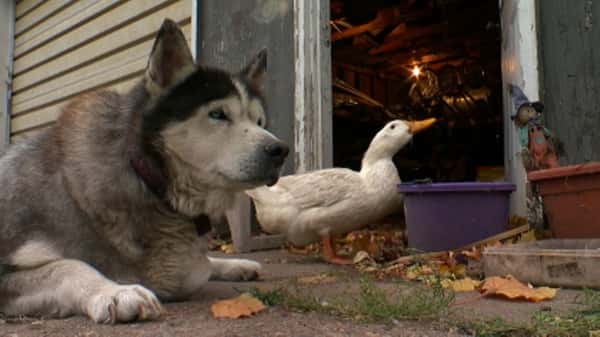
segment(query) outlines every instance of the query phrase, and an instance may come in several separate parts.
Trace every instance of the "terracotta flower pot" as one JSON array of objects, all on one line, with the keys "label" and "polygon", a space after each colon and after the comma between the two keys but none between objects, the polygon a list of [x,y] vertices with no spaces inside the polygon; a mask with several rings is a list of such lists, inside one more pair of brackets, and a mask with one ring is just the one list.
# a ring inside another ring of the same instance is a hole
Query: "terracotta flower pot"
[{"label": "terracotta flower pot", "polygon": [[528,179],[537,185],[543,202],[550,227],[556,238],[600,238],[600,161],[591,163],[568,166],[531,172],[528,175]]}]

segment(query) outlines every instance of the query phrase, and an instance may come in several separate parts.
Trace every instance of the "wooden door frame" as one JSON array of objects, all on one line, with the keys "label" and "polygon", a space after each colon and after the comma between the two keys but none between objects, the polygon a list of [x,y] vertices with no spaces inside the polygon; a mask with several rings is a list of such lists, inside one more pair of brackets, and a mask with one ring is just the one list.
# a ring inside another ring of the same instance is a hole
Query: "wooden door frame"
[{"label": "wooden door frame", "polygon": [[[332,136],[331,51],[329,39],[329,0],[315,1],[294,0],[296,56],[296,86],[295,124],[297,167],[298,172],[332,166],[333,151]],[[538,100],[540,95],[540,84],[537,17],[538,0],[498,0],[502,31],[502,51],[503,109],[505,173],[506,180],[516,184],[516,191],[511,195],[510,208],[511,215],[527,216],[527,177],[519,154],[520,148],[517,131],[510,117],[513,113],[513,103],[507,88],[507,83],[518,84],[531,100]]]},{"label": "wooden door frame", "polygon": [[510,211],[511,215],[527,216],[527,176],[520,155],[521,147],[519,143],[519,137],[515,126],[510,117],[514,112],[514,105],[508,89],[508,84],[518,85],[532,102],[540,99],[540,79],[537,10],[540,3],[536,0],[499,0],[502,35],[502,58],[503,103],[504,145],[505,167],[507,180],[515,184],[517,189],[511,195]]},{"label": "wooden door frame", "polygon": [[333,166],[332,111],[332,93],[330,31],[329,21],[330,17],[329,0],[315,1],[293,0],[295,60],[295,102],[294,106],[295,172],[304,172]]},{"label": "wooden door frame", "polygon": [[6,46],[0,46],[4,53],[0,57],[0,67],[4,68],[0,72],[0,81],[2,81],[2,85],[0,85],[0,105],[0,154],[10,143],[11,104],[12,86],[12,78],[14,43],[15,11],[15,1],[8,1],[1,5],[3,10],[1,14],[3,19],[0,22],[4,24],[0,29],[0,33],[8,45]]}]

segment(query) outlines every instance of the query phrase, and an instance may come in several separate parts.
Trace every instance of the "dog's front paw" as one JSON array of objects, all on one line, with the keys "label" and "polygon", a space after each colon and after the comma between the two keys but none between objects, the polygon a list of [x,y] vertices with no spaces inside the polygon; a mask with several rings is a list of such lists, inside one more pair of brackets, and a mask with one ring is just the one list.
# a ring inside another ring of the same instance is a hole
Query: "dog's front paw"
[{"label": "dog's front paw", "polygon": [[244,259],[211,259],[213,266],[213,278],[228,281],[248,281],[257,279],[262,266],[260,263],[250,260]]},{"label": "dog's front paw", "polygon": [[121,322],[152,320],[159,318],[164,311],[158,299],[150,290],[138,285],[112,285],[103,288],[88,301],[86,309],[89,317],[97,323],[108,324],[112,324]]},{"label": "dog's front paw", "polygon": [[231,272],[230,276],[232,280],[243,281],[248,281],[257,279],[259,275],[260,270],[262,269],[262,265],[255,261],[243,259],[235,260],[236,263]]}]

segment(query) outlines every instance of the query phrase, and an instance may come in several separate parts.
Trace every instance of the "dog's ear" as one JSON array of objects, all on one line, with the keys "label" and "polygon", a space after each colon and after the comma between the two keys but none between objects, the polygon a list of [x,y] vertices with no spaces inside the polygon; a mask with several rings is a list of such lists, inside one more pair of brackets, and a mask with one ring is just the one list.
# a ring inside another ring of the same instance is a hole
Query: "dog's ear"
[{"label": "dog's ear", "polygon": [[244,76],[248,81],[250,85],[257,89],[262,89],[267,67],[267,49],[262,49],[248,64],[241,72],[242,76]]},{"label": "dog's ear", "polygon": [[184,35],[175,22],[169,19],[165,19],[158,33],[153,45],[145,72],[145,80],[146,88],[151,95],[157,96],[161,94],[180,80],[194,71],[195,65]]}]

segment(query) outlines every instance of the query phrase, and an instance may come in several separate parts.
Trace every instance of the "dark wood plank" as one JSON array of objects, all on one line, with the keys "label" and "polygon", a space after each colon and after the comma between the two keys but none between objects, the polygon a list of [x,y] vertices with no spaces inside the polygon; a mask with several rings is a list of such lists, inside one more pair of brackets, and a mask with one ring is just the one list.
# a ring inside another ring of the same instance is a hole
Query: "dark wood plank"
[{"label": "dark wood plank", "polygon": [[560,0],[545,0],[538,2],[540,9],[540,35],[542,78],[542,89],[541,96],[546,106],[545,113],[547,123],[550,129],[554,130],[564,142],[568,157],[561,160],[563,164],[581,163],[592,160],[600,160],[600,134],[597,130],[600,125],[600,51],[598,41],[600,41],[600,26],[597,20],[600,15],[600,2],[581,0],[564,1]]}]

